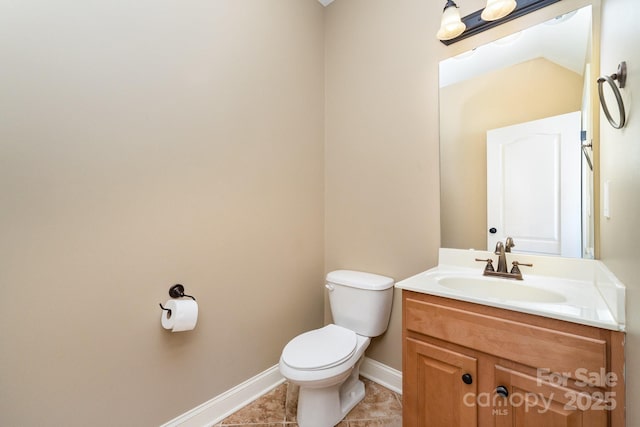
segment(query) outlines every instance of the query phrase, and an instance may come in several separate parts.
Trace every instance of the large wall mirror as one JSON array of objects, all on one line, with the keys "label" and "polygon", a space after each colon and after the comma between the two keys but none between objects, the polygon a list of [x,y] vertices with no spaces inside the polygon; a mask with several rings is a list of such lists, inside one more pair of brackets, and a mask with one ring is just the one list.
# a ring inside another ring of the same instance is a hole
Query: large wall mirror
[{"label": "large wall mirror", "polygon": [[443,61],[440,66],[441,247],[494,250],[496,241],[511,235],[516,245],[512,251],[572,257],[593,257],[595,244],[593,181],[595,165],[591,141],[593,132],[592,7],[586,6]]}]

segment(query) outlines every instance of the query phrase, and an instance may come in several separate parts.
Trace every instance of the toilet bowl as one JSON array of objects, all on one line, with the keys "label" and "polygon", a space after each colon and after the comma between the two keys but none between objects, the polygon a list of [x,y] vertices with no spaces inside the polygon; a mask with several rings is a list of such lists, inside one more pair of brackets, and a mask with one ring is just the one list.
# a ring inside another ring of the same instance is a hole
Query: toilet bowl
[{"label": "toilet bowl", "polygon": [[299,386],[297,422],[300,427],[331,427],[339,423],[352,408],[364,398],[364,385],[359,378],[359,368],[372,337],[382,334],[387,327],[391,311],[393,279],[368,273],[341,270],[327,274],[327,286],[329,298],[335,323],[299,335],[291,340],[285,347],[280,358],[279,366],[281,374],[292,383]]},{"label": "toilet bowl", "polygon": [[[364,385],[359,379],[359,366],[363,358],[364,353],[370,342],[370,338],[360,336],[345,328],[332,324],[319,329],[305,333],[295,338],[284,348],[280,361],[280,372],[292,383],[299,386],[297,421],[301,427],[327,427],[336,425],[364,396]],[[309,344],[310,354],[315,361],[311,364],[300,349]],[[331,338],[336,338],[336,344],[328,343]],[[349,333],[353,334],[353,343],[348,337]]]}]

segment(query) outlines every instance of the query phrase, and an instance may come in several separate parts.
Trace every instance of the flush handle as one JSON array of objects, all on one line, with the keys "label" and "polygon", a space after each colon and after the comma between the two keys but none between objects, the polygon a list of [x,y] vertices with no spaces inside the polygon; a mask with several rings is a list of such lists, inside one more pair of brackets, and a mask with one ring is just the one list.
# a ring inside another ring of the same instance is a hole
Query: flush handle
[{"label": "flush handle", "polygon": [[325,286],[330,292],[334,291],[335,287],[331,284],[325,284]]}]

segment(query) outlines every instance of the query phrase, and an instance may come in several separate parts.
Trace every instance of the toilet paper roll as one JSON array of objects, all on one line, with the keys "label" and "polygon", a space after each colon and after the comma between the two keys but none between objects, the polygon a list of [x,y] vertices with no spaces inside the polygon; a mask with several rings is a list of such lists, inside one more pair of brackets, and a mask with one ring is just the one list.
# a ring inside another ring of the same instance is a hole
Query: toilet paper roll
[{"label": "toilet paper roll", "polygon": [[198,306],[195,300],[188,299],[180,300],[173,299],[167,301],[164,307],[171,311],[162,310],[162,314],[161,321],[163,328],[176,332],[192,330],[196,326],[198,314]]}]

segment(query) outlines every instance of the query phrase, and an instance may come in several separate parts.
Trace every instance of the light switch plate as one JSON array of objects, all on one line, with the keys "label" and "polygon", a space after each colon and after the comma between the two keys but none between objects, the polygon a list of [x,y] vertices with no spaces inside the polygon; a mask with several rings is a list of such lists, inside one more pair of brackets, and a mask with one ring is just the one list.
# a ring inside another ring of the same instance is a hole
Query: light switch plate
[{"label": "light switch plate", "polygon": [[610,181],[608,180],[604,182],[603,197],[603,214],[605,218],[609,219],[611,218],[610,207]]}]

